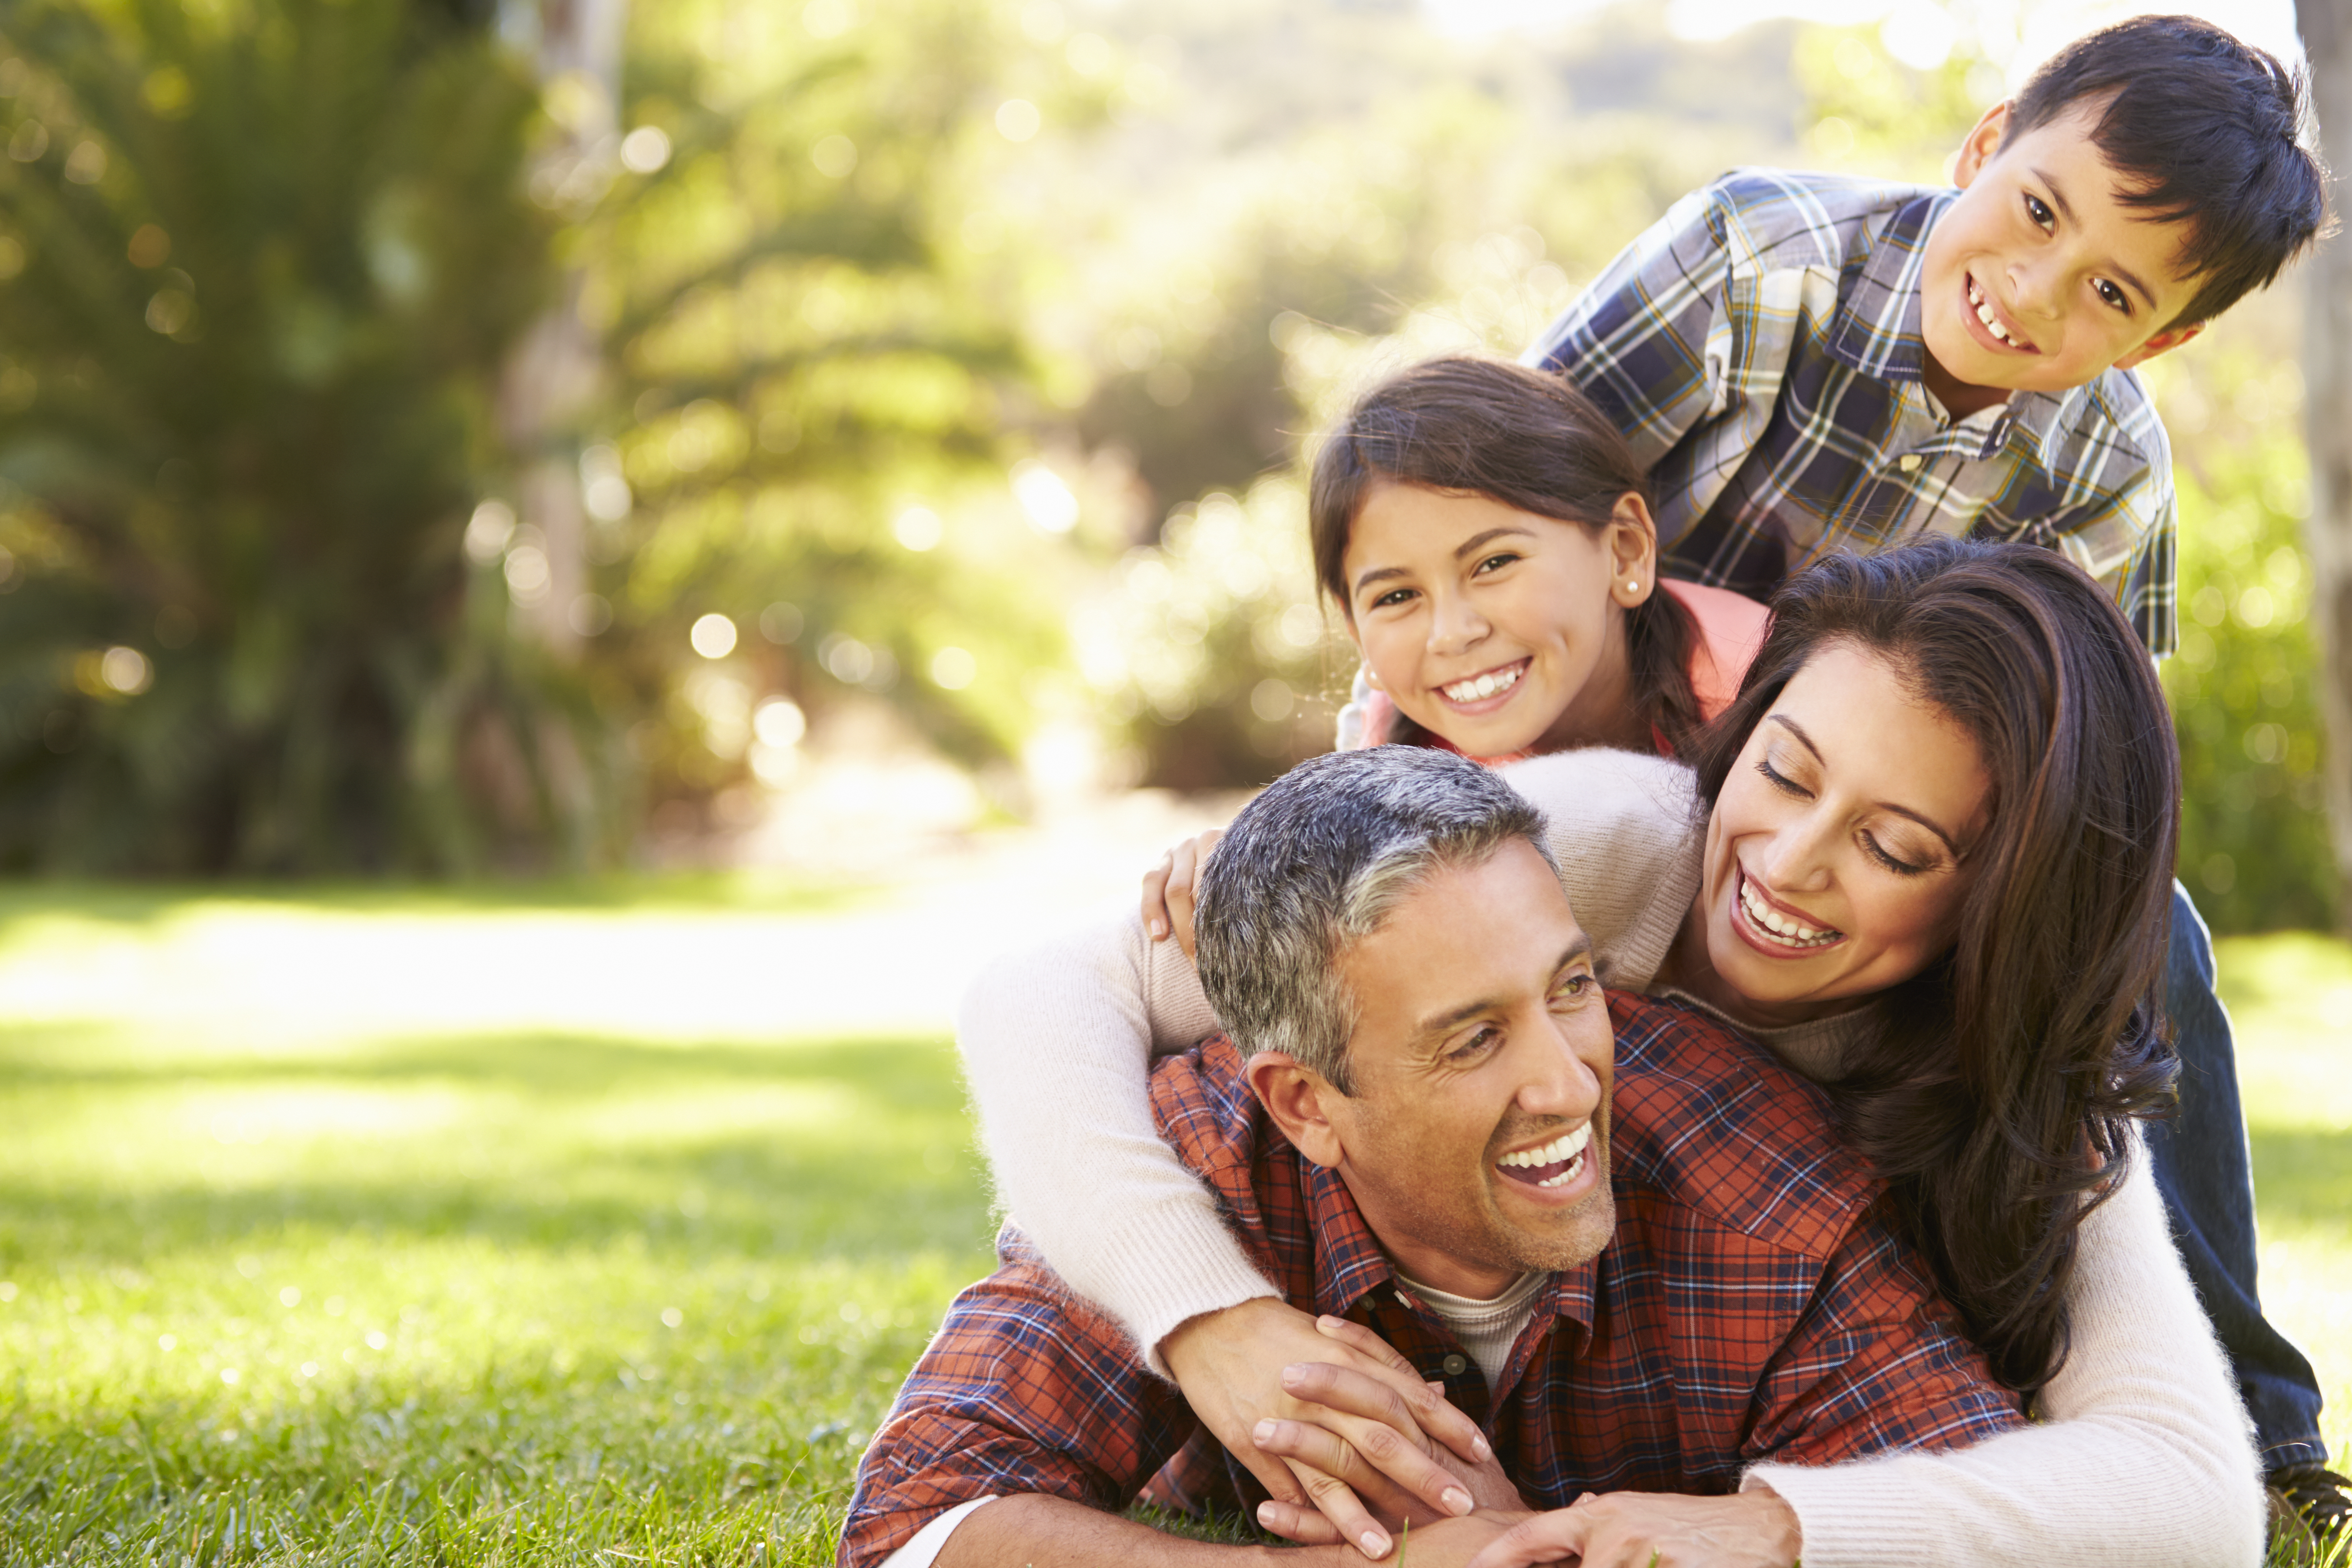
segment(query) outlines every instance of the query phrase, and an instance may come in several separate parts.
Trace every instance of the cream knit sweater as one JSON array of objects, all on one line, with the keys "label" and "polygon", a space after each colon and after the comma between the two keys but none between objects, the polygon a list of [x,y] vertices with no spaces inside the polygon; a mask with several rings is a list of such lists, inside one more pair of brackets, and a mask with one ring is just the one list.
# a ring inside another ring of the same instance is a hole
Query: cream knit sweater
[{"label": "cream knit sweater", "polygon": [[[2041,1423],[1959,1452],[1888,1456],[1826,1468],[1756,1465],[1742,1484],[1770,1486],[1798,1512],[1805,1568],[2114,1564],[2116,1568],[2225,1568],[2261,1561],[2265,1506],[2251,1434],[2223,1359],[2174,1249],[2144,1156],[2118,1194],[2086,1220],[2070,1294],[2073,1352],[2040,1400]],[[1153,1057],[1189,1047],[1217,1026],[1189,963],[1172,942],[1151,943],[1132,914],[1094,923],[994,962],[966,994],[958,1031],[1001,1201],[1072,1286],[1118,1316],[1162,1373],[1157,1345],[1186,1319],[1275,1292],[1223,1227],[1210,1193],[1157,1137],[1144,1081]],[[1572,909],[1594,942],[1604,984],[1647,989],[1697,890],[1702,832],[1687,769],[1652,756],[1585,750],[1513,765],[1505,775],[1542,810]],[[1800,1070],[1821,1074],[1835,1058],[1835,1023],[1824,1031],[1774,1031],[1761,1038]]]}]

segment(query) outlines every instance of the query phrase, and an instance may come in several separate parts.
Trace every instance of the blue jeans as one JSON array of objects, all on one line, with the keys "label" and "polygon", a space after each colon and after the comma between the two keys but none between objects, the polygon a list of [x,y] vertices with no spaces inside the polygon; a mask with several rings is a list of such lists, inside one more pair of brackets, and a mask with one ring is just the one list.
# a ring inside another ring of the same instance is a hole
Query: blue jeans
[{"label": "blue jeans", "polygon": [[2178,1115],[2147,1129],[2153,1172],[2188,1271],[2228,1355],[2254,1426],[2264,1468],[2326,1460],[2326,1450],[2317,1430],[2322,1399],[2310,1363],[2263,1316],[2256,1291],[2256,1234],[2249,1149],[2237,1082],[2231,1026],[2215,990],[2215,964],[2207,928],[2183,889],[2176,883],[2166,1002],[2182,1066]]}]

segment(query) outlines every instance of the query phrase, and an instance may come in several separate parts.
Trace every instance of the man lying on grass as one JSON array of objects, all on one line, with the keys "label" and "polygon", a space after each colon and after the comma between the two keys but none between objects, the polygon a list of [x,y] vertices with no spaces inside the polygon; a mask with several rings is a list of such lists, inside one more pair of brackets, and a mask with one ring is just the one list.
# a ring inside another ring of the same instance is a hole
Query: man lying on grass
[{"label": "man lying on grass", "polygon": [[[1356,1350],[1403,1357],[1386,1379],[1337,1366],[1300,1367],[1296,1389],[1316,1419],[1266,1424],[1257,1441],[1352,1482],[1394,1523],[1409,1519],[1412,1568],[1464,1563],[1528,1513],[1598,1493],[1584,1563],[1790,1565],[1801,1550],[1795,1516],[1767,1487],[1733,1490],[1756,1460],[1824,1463],[1897,1447],[1965,1445],[2019,1424],[2014,1405],[1951,1325],[1916,1259],[1873,1216],[1866,1170],[1834,1137],[1824,1101],[1773,1059],[1700,1014],[1601,990],[1529,805],[1496,775],[1446,752],[1391,747],[1324,756],[1293,770],[1241,814],[1208,867],[1197,919],[1199,972],[1230,1031],[1159,1066],[1151,1090],[1161,1133],[1209,1183],[1262,1269]],[[1255,1549],[1181,1541],[1117,1514],[1139,1496],[1187,1509],[1262,1497],[1109,1319],[1076,1296],[1008,1226],[996,1273],[961,1294],[863,1459],[839,1553],[847,1567],[1209,1562]],[[1397,1427],[1438,1434],[1468,1490],[1427,1462],[1428,1507],[1351,1456],[1350,1445],[1373,1449],[1387,1475],[1415,1476]],[[1352,1544],[1286,1551],[1286,1564],[1363,1561]],[[1359,1544],[1377,1558],[1393,1544],[1377,1525]]]}]

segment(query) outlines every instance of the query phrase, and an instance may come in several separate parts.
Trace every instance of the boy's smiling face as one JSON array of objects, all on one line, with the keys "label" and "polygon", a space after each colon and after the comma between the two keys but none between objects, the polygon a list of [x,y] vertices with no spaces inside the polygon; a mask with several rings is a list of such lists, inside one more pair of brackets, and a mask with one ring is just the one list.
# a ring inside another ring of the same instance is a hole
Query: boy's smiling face
[{"label": "boy's smiling face", "polygon": [[1956,417],[2001,401],[2013,390],[2061,391],[2086,384],[2111,366],[2131,367],[2197,335],[2202,324],[2174,321],[2195,295],[2195,281],[2175,272],[2183,228],[2121,201],[2124,188],[2089,135],[2103,105],[2091,101],[2012,139],[2005,103],[1990,110],[1963,144],[1954,174],[1964,193],[1939,217],[1929,234],[1924,264],[1922,321],[1928,384]]}]

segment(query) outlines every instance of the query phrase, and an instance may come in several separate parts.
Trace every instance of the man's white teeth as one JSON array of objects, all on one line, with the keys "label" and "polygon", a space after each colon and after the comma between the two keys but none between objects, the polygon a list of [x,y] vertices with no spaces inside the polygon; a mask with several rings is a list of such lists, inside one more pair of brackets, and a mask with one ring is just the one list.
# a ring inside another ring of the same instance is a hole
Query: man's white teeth
[{"label": "man's white teeth", "polygon": [[1457,702],[1473,701],[1507,690],[1517,684],[1526,668],[1523,664],[1488,672],[1475,678],[1440,688],[1446,697]]},{"label": "man's white teeth", "polygon": [[1769,935],[1791,947],[1821,946],[1841,939],[1843,932],[1813,927],[1792,917],[1786,916],[1764,902],[1742,876],[1739,895],[1742,907],[1753,923],[1764,928]]},{"label": "man's white teeth", "polygon": [[1535,1184],[1543,1187],[1555,1187],[1573,1179],[1581,1170],[1581,1157],[1590,1142],[1591,1128],[1589,1122],[1548,1144],[1536,1149],[1507,1154],[1496,1162],[1499,1165],[1524,1168],[1539,1167],[1568,1161],[1568,1168]]},{"label": "man's white teeth", "polygon": [[1990,303],[1983,296],[1979,289],[1971,280],[1969,286],[1969,297],[1980,321],[1998,338],[2005,342],[2011,342],[2011,335],[1996,316]]}]

